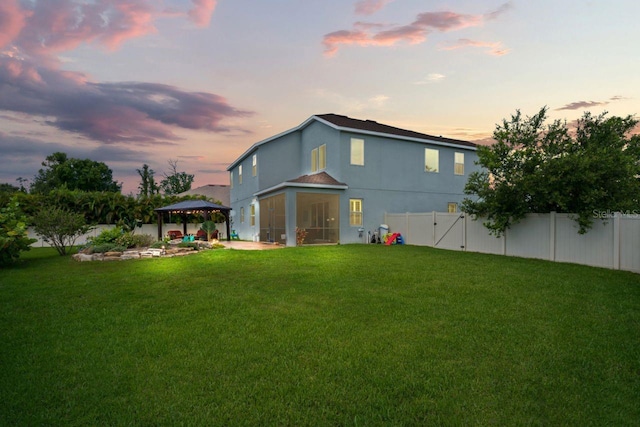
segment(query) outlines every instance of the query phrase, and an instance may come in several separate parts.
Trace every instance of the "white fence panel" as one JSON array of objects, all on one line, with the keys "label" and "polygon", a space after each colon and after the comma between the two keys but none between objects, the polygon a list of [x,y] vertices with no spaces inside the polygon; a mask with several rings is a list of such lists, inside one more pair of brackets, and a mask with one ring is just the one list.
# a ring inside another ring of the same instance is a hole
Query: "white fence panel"
[{"label": "white fence panel", "polygon": [[482,217],[476,220],[470,216],[457,214],[431,212],[423,213],[385,214],[384,218],[391,231],[402,233],[407,244],[434,246],[439,248],[534,258],[640,272],[640,215],[615,214],[605,220],[594,218],[593,226],[584,234],[578,234],[578,227],[571,214],[530,214],[506,231],[502,237],[498,238],[490,234],[488,229],[484,227]]},{"label": "white fence panel", "polygon": [[422,214],[407,214],[407,219],[408,229],[413,231],[405,236],[410,240],[411,244],[425,246],[433,246],[433,236],[432,232],[433,214],[424,213]]},{"label": "white fence panel", "polygon": [[532,214],[521,220],[518,224],[507,231],[506,236],[506,255],[550,260],[550,219],[548,214]]},{"label": "white fence panel", "polygon": [[620,220],[620,240],[619,244],[620,250],[620,269],[638,272],[640,272],[640,217],[636,215],[632,216],[623,216]]},{"label": "white fence panel", "polygon": [[483,219],[475,220],[469,215],[465,215],[466,239],[466,251],[504,255],[506,251],[504,237],[499,237],[489,234],[489,230],[483,225]]},{"label": "white fence panel", "polygon": [[586,234],[578,234],[578,227],[576,223],[569,214],[556,214],[556,240],[555,261],[578,263],[601,267],[618,268],[614,265],[613,224],[613,220],[609,220],[606,224],[599,220],[594,221],[593,226]]}]

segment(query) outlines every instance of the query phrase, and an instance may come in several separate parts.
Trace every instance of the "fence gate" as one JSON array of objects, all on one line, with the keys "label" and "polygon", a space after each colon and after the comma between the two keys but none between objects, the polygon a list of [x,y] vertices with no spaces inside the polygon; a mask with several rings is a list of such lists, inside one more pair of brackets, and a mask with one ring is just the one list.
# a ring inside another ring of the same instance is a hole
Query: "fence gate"
[{"label": "fence gate", "polygon": [[434,212],[434,218],[433,233],[434,239],[433,246],[437,248],[456,250],[465,250],[465,228],[464,213],[446,213]]}]

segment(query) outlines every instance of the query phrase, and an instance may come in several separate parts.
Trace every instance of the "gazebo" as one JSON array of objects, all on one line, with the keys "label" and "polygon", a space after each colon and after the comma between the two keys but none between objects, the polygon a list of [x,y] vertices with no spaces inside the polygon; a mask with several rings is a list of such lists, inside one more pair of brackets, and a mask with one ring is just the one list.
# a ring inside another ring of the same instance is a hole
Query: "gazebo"
[{"label": "gazebo", "polygon": [[183,228],[183,234],[187,235],[187,216],[191,214],[204,214],[205,218],[212,213],[221,213],[225,216],[227,241],[230,241],[230,221],[229,219],[231,208],[213,203],[203,200],[189,200],[155,209],[157,213],[158,235],[158,240],[162,240],[162,213],[168,213],[179,214],[182,216]]}]

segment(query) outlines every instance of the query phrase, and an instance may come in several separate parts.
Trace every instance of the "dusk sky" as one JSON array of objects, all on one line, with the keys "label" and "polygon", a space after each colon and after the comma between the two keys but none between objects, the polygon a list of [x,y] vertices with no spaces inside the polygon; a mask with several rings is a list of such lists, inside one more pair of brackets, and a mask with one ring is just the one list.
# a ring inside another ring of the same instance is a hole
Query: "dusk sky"
[{"label": "dusk sky", "polygon": [[511,1],[339,0],[0,0],[0,181],[16,185],[18,176],[32,180],[45,157],[59,150],[71,156],[105,162],[123,185],[123,193],[136,193],[139,180],[136,170],[147,162],[159,178],[169,170],[167,160],[178,160],[178,169],[195,175],[194,186],[229,183],[227,166],[254,143],[293,127],[315,114],[337,113],[430,134],[473,141],[487,140],[498,122],[519,110],[530,116],[546,105],[551,117],[573,121],[587,111],[625,116],[640,113],[640,2],[634,0],[590,1],[566,0]]}]

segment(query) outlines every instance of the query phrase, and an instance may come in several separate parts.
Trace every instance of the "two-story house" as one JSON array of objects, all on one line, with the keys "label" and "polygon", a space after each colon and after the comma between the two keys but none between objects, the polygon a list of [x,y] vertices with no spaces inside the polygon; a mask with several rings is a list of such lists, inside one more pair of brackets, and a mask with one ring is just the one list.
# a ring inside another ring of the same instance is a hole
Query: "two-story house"
[{"label": "two-story house", "polygon": [[440,211],[456,211],[464,196],[463,190],[469,173],[476,168],[476,145],[465,141],[433,136],[385,125],[369,120],[359,120],[335,114],[313,115],[297,127],[256,143],[229,166],[231,185],[231,200],[233,227],[242,239],[278,242],[296,246],[296,227],[307,231],[305,243],[347,243],[366,242],[368,232],[378,230],[385,213]]}]

